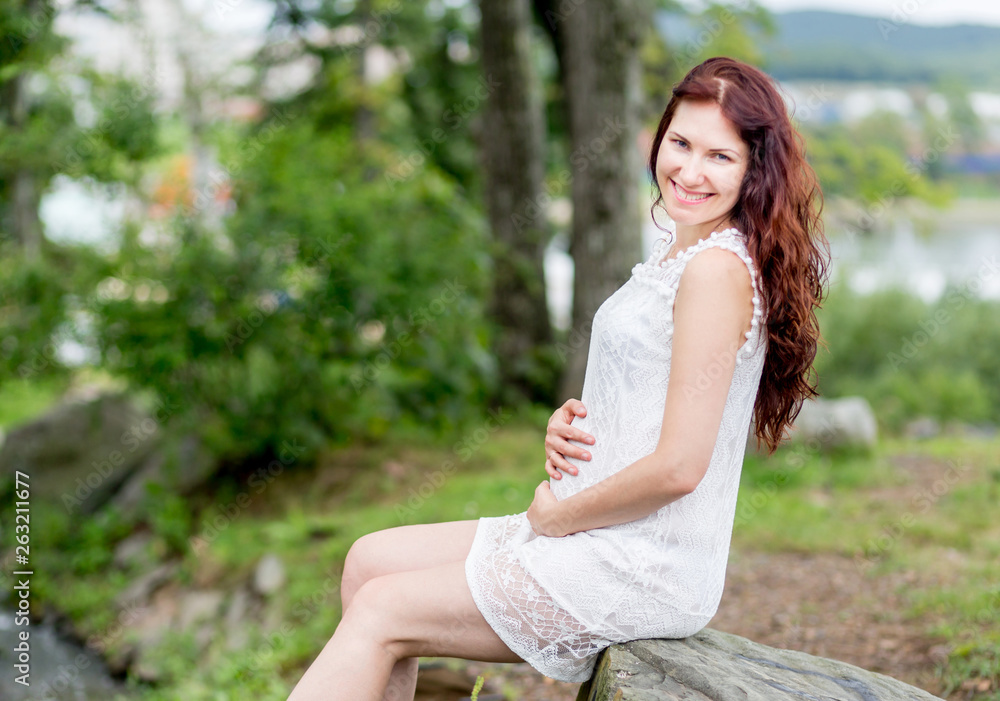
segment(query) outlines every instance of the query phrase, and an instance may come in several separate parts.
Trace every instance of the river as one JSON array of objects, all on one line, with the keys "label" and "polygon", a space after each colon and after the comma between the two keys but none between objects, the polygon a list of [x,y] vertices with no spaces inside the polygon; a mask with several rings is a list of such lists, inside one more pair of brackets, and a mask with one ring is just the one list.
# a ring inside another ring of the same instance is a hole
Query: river
[{"label": "river", "polygon": [[[922,217],[895,216],[882,222],[879,230],[869,234],[852,233],[848,227],[837,224],[834,217],[828,224],[826,234],[830,244],[832,282],[845,277],[851,290],[864,294],[889,286],[898,286],[930,302],[940,297],[947,283],[966,285],[972,296],[987,299],[1000,299],[1000,203],[981,201],[956,202],[950,211],[925,213]],[[572,302],[573,264],[566,251],[566,237],[556,237],[547,249],[545,265],[550,309],[554,324],[561,329],[568,329]],[[656,239],[665,235],[652,221],[647,210],[643,220],[643,257],[648,256]]]},{"label": "river", "polygon": [[125,695],[124,686],[112,679],[99,656],[60,636],[52,625],[46,623],[30,625],[30,686],[26,687],[13,681],[18,674],[13,667],[18,632],[25,629],[14,625],[14,616],[9,609],[0,609],[0,680],[0,697],[6,701],[110,701],[118,693],[123,695],[117,698],[134,698]]}]

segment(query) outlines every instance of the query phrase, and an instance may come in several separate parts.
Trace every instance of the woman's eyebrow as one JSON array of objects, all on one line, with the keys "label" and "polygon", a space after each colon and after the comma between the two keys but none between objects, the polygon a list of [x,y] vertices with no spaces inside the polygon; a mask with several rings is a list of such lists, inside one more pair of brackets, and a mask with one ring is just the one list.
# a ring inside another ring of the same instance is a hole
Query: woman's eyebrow
[{"label": "woman's eyebrow", "polygon": [[[709,151],[717,152],[726,151],[738,156],[740,155],[740,151],[726,147],[718,147],[716,148],[709,149]],[[690,143],[690,140],[672,129],[667,132],[665,136],[670,136]]]}]

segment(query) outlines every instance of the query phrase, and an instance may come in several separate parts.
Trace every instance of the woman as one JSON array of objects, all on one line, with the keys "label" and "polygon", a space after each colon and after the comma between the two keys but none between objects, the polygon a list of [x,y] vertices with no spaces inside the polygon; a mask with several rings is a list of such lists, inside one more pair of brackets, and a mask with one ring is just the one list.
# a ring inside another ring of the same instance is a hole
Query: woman
[{"label": "woman", "polygon": [[599,652],[610,644],[634,639],[691,636],[713,617],[722,593],[741,466],[752,418],[757,439],[773,452],[806,397],[817,394],[809,378],[819,336],[814,310],[823,297],[829,255],[819,219],[820,192],[773,80],[755,68],[727,58],[713,58],[694,68],[674,89],[653,141],[649,162],[657,197],[677,226],[670,242],[662,240],[648,260],[633,267],[631,279],[604,302],[595,316],[582,401],[568,400],[550,419],[545,441],[549,479],[539,484],[529,510],[515,515],[385,529],[360,538],[348,552],[342,585],[344,614],[336,633],[296,687],[289,699],[413,699],[418,656],[442,656],[501,662],[526,661],[551,678],[577,682],[589,679]]}]

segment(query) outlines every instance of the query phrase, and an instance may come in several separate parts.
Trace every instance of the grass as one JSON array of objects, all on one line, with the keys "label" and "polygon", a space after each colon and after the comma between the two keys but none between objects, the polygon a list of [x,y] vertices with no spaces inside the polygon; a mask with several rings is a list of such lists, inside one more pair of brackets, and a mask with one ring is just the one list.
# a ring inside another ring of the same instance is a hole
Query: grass
[{"label": "grass", "polygon": [[[214,485],[212,493],[185,500],[163,494],[151,505],[148,556],[155,561],[172,555],[177,562],[176,587],[230,591],[246,585],[263,554],[279,553],[288,574],[285,588],[260,602],[260,610],[246,617],[245,642],[231,650],[225,634],[217,631],[202,646],[196,628],[167,634],[143,663],[158,668],[164,682],[156,689],[130,682],[147,699],[212,699],[233,696],[281,700],[336,626],[340,616],[339,579],[343,559],[352,543],[363,534],[397,525],[505,515],[526,510],[537,484],[546,477],[543,467],[544,416],[517,416],[495,432],[480,431],[445,442],[413,436],[328,452],[313,469],[283,472],[271,481],[252,480],[253,473],[233,474]],[[739,550],[830,552],[857,559],[873,573],[903,567],[935,573],[945,561],[952,572],[941,589],[909,591],[912,615],[928,623],[927,634],[944,637],[953,651],[939,674],[945,688],[966,698],[997,701],[1000,672],[1000,526],[993,515],[1000,496],[1000,441],[976,442],[944,437],[921,442],[886,439],[875,452],[825,455],[790,446],[769,457],[746,456],[732,547]],[[67,614],[83,634],[101,637],[111,655],[124,654],[129,639],[116,634],[117,596],[145,569],[113,565],[114,548],[131,527],[110,511],[77,525],[59,507],[40,510],[32,539],[38,562],[35,592],[41,601]],[[949,464],[963,466],[955,480],[946,479]],[[904,465],[925,465],[919,474]]]},{"label": "grass", "polygon": [[5,429],[30,420],[42,414],[54,404],[65,390],[66,380],[58,378],[46,378],[42,380],[35,379],[29,380],[13,379],[0,383],[0,426]]}]

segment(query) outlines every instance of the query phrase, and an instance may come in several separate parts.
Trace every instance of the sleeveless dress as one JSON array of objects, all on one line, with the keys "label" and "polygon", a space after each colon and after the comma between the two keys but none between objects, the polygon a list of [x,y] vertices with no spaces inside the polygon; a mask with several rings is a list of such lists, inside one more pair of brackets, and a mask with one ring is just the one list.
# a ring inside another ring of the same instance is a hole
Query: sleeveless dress
[{"label": "sleeveless dress", "polygon": [[712,234],[666,261],[667,242],[660,238],[647,262],[635,264],[630,279],[603,303],[594,317],[582,398],[588,414],[572,423],[595,437],[590,461],[567,458],[579,474],[548,479],[553,493],[559,501],[600,481],[654,451],[660,434],[670,369],[674,298],[685,266],[700,251],[716,246],[735,252],[749,268],[754,291],[752,328],[737,354],[736,365],[709,468],[696,490],[639,520],[577,532],[560,538],[535,535],[524,512],[505,516],[481,518],[464,568],[475,603],[492,628],[511,650],[543,674],[559,681],[580,682],[590,679],[599,652],[614,643],[651,638],[684,638],[701,630],[715,614],[722,595],[742,464],[767,343],[756,270],[741,232],[730,229]]}]

